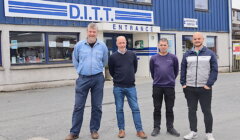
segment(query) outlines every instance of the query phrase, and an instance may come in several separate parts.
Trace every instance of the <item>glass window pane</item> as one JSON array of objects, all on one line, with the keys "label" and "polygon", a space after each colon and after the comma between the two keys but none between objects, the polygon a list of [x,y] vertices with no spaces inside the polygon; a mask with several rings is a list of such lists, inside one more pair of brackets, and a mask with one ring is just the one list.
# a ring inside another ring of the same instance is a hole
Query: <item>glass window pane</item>
[{"label": "glass window pane", "polygon": [[195,9],[200,10],[202,10],[207,11],[208,9],[208,0],[195,0]]},{"label": "glass window pane", "polygon": [[50,35],[48,36],[49,42],[49,61],[61,61],[72,60],[72,54],[74,47],[74,46],[77,42],[78,38],[78,35],[68,34],[53,34],[55,35]]},{"label": "glass window pane", "polygon": [[240,21],[240,12],[238,10],[237,15],[237,20]]},{"label": "glass window pane", "polygon": [[189,50],[193,47],[192,40],[192,36],[186,35],[184,36],[183,37],[182,44],[183,42],[182,46],[182,50],[184,54],[187,50]]},{"label": "glass window pane", "polygon": [[151,0],[137,0],[135,1],[140,2],[151,3]]},{"label": "glass window pane", "polygon": [[207,39],[207,48],[211,49],[212,51],[216,53],[216,36],[208,36]]},{"label": "glass window pane", "polygon": [[45,62],[45,46],[44,33],[25,32],[10,32],[10,44],[11,42],[10,49],[10,54],[11,64],[21,64],[36,63],[40,63]]}]

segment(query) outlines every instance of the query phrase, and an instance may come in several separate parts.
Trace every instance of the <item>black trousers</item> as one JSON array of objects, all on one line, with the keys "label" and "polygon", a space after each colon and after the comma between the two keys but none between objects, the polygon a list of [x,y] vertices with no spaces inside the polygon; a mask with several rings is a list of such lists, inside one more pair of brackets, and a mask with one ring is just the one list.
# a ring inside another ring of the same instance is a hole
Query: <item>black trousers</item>
[{"label": "black trousers", "polygon": [[208,133],[212,133],[213,117],[212,118],[211,107],[212,93],[212,89],[208,90],[203,88],[204,87],[187,87],[183,89],[183,90],[185,94],[185,97],[187,101],[188,109],[188,116],[190,124],[190,128],[192,132],[193,131],[197,132],[197,117],[196,110],[197,112],[198,103],[199,101],[203,114],[204,114],[205,132]]},{"label": "black trousers", "polygon": [[166,123],[167,129],[169,129],[173,128],[174,116],[173,109],[175,101],[175,89],[170,87],[159,87],[153,86],[153,93],[152,97],[153,97],[154,110],[153,114],[154,122],[154,128],[159,128],[160,130],[161,118],[161,110],[163,98],[164,98],[165,102],[166,112]]}]

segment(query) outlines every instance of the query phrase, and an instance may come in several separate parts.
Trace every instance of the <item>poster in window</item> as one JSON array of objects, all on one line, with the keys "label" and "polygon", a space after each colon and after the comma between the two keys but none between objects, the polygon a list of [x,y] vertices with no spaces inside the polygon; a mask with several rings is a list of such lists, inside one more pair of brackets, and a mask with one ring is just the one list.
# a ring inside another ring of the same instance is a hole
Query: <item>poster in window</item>
[{"label": "poster in window", "polygon": [[18,49],[18,44],[17,40],[11,40],[11,49]]},{"label": "poster in window", "polygon": [[56,41],[50,41],[49,43],[49,47],[56,47],[57,46]]},{"label": "poster in window", "polygon": [[70,41],[63,41],[63,47],[70,47]]},{"label": "poster in window", "polygon": [[195,0],[195,9],[202,10],[208,10],[208,0]]},{"label": "poster in window", "polygon": [[207,47],[210,48],[214,48],[215,46],[215,38],[213,37],[208,37],[207,40]]},{"label": "poster in window", "polygon": [[233,55],[240,55],[240,43],[233,43]]}]

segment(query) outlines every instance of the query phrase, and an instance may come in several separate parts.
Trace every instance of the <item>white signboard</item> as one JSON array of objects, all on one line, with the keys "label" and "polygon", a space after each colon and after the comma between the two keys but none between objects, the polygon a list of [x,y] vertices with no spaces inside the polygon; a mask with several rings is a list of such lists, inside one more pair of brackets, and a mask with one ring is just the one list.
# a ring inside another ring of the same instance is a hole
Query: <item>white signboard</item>
[{"label": "white signboard", "polygon": [[193,28],[198,28],[198,19],[186,18],[184,18],[184,27]]},{"label": "white signboard", "polygon": [[98,26],[99,30],[110,31],[116,31],[133,32],[143,32],[160,33],[160,27],[156,26],[149,26],[143,25],[129,24],[125,24],[109,23],[98,23]]},{"label": "white signboard", "polygon": [[106,7],[91,5],[76,4],[72,3],[58,2],[52,2],[44,0],[4,0],[5,16],[14,17],[40,18],[47,19],[71,20],[80,21],[85,21],[108,22],[128,23],[149,24],[154,24],[154,20],[153,11],[141,10],[130,9],[110,7]]}]

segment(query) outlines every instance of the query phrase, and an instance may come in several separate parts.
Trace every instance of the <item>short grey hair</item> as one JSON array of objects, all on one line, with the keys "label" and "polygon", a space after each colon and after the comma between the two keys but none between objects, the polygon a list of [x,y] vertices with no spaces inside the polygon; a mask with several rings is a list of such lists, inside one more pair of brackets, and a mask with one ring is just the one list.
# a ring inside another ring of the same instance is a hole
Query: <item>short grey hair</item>
[{"label": "short grey hair", "polygon": [[98,32],[98,27],[96,23],[89,23],[87,29],[96,29]]},{"label": "short grey hair", "polygon": [[119,36],[116,38],[116,42],[119,38],[124,38],[126,41],[126,37],[124,36]]},{"label": "short grey hair", "polygon": [[159,44],[161,42],[167,42],[167,44],[169,44],[168,39],[164,38],[162,38],[159,40]]}]

